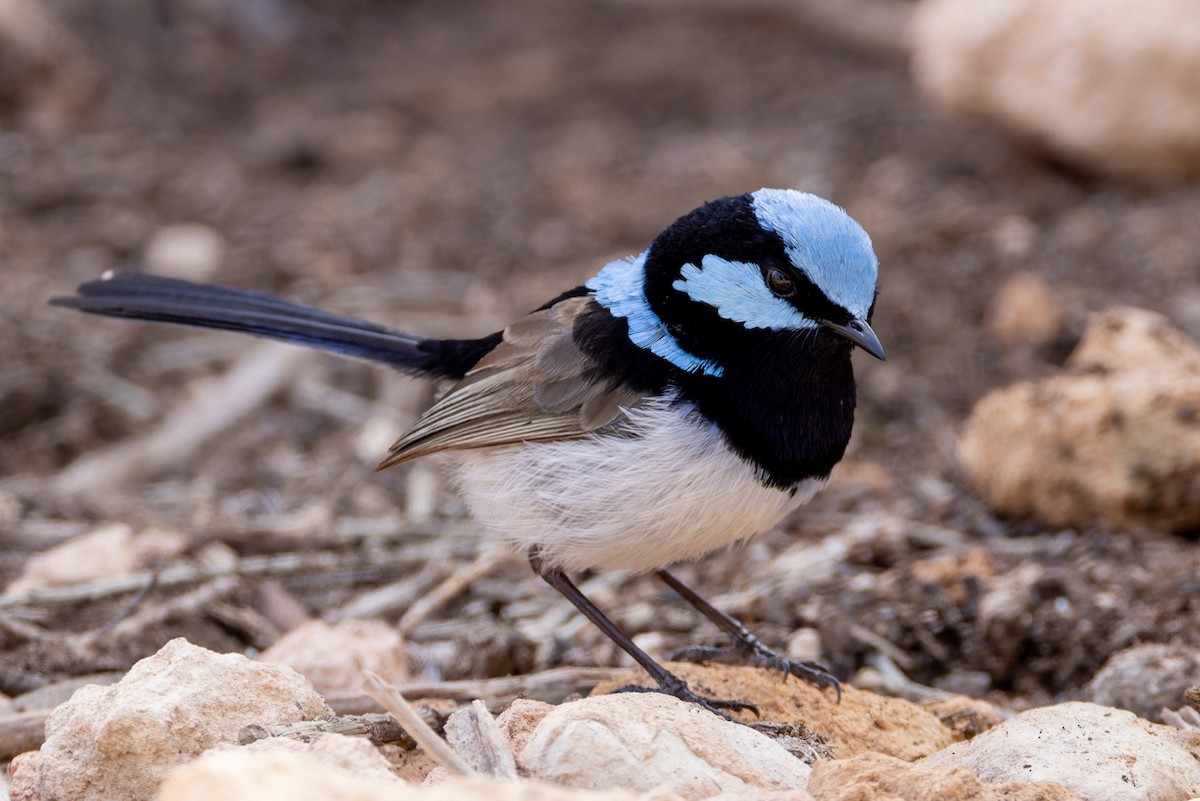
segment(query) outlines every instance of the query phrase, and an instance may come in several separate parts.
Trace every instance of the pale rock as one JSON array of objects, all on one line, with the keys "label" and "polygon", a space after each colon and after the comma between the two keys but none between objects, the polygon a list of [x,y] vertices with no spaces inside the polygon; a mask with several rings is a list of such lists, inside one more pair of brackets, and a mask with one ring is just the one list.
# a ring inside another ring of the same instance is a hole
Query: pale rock
[{"label": "pale rock", "polygon": [[508,741],[514,752],[519,754],[525,747],[539,723],[555,708],[552,704],[532,699],[516,699],[496,719],[497,726]]},{"label": "pale rock", "polygon": [[73,537],[29,558],[20,576],[10,583],[6,589],[6,594],[22,594],[54,587],[84,583],[103,578],[115,578],[132,574],[137,568],[133,529],[125,523],[109,523],[84,534]]},{"label": "pale rock", "polygon": [[334,769],[348,771],[359,777],[392,782],[398,785],[404,784],[395,774],[389,762],[377,747],[365,738],[331,733],[323,733],[306,742],[294,739],[279,737],[266,737],[244,746],[219,746],[216,751],[244,750],[270,752],[285,752],[303,755],[308,763]]},{"label": "pale rock", "polygon": [[1098,704],[1128,710],[1144,718],[1160,722],[1163,709],[1174,710],[1185,704],[1184,692],[1190,687],[1200,685],[1200,648],[1166,644],[1148,643],[1133,646],[1111,656],[1084,689],[1084,698]]},{"label": "pale rock", "polygon": [[1147,368],[1165,370],[1173,367],[1191,374],[1200,374],[1200,348],[1194,340],[1158,312],[1134,307],[1116,307],[1095,314],[1090,320],[1084,335],[1072,353],[1068,364],[1075,372],[1104,373],[1142,370]]},{"label": "pale rock", "polygon": [[219,269],[225,252],[225,242],[219,233],[208,226],[196,223],[185,223],[163,226],[152,234],[145,248],[144,260],[148,271],[170,277],[199,282],[211,280]]},{"label": "pale rock", "polygon": [[1073,526],[1104,520],[1116,525],[1145,525],[1172,530],[1200,527],[1200,348],[1160,316],[1146,310],[1119,308],[1095,315],[1064,373],[1038,382],[1024,382],[991,392],[977,403],[959,436],[958,459],[980,494],[999,513],[1016,517],[1034,517],[1052,525]]},{"label": "pale rock", "polygon": [[917,83],[938,105],[956,114],[983,118],[1076,164],[1149,181],[1172,181],[1200,171],[1200,81],[1200,30],[1192,0],[1147,0],[1136,4],[1113,0],[925,0],[918,5],[913,28],[913,67]]},{"label": "pale rock", "polygon": [[108,687],[84,686],[69,701],[55,709],[46,723],[46,739],[37,759],[36,797],[42,801],[76,801],[99,797],[111,801],[135,801],[152,798],[165,775],[215,745],[236,743],[240,730],[251,723],[280,726],[332,713],[307,680],[288,668],[257,663],[236,654],[217,654],[176,638],[157,653],[136,663],[122,680]]},{"label": "pale rock", "polygon": [[446,721],[443,730],[446,741],[457,754],[476,772],[482,775],[505,779],[517,779],[517,771],[514,752],[509,741],[501,732],[495,720],[482,701],[476,700],[452,713]]},{"label": "pale rock", "polygon": [[302,754],[279,750],[239,750],[211,752],[172,773],[161,786],[158,801],[262,801],[266,799],[286,799],[290,801],[678,801],[677,797],[660,792],[641,797],[618,791],[597,792],[542,785],[524,781],[499,781],[476,778],[455,778],[430,787],[407,786],[398,781],[358,775],[344,768],[315,763]]},{"label": "pale rock", "polygon": [[1065,308],[1054,292],[1042,277],[1035,273],[1022,271],[1013,275],[1004,282],[994,294],[987,315],[985,324],[990,335],[1005,348],[1020,346],[1043,346],[1053,343],[1062,334],[1065,318]]},{"label": "pale rock", "polygon": [[912,764],[882,754],[867,752],[848,759],[824,760],[815,764],[808,789],[815,801],[962,801],[1083,801],[1079,797],[1057,784],[1046,782],[1014,781],[986,784],[968,768],[961,766],[929,766],[927,762]]},{"label": "pale rock", "polygon": [[968,767],[985,782],[1042,781],[1060,784],[1086,801],[1175,801],[1200,794],[1200,734],[1181,731],[1135,717],[1134,713],[1082,702],[1072,702],[1026,711],[967,742],[956,744],[923,760],[920,765],[945,771],[959,765]]},{"label": "pale rock", "polygon": [[587,698],[558,706],[543,719],[519,756],[519,763],[533,778],[577,788],[600,789],[613,787],[644,792],[662,785],[686,799],[701,799],[720,793],[752,788],[776,790],[802,789],[808,781],[809,767],[768,738],[747,727],[725,720],[702,708],[660,693],[625,693]]},{"label": "pale rock", "polygon": [[361,691],[363,670],[371,670],[389,683],[405,683],[409,677],[405,644],[402,636],[397,628],[379,620],[345,619],[333,624],[318,620],[309,621],[288,632],[259,656],[260,661],[286,665],[305,676],[324,695],[341,692]]},{"label": "pale rock", "polygon": [[276,748],[262,749],[244,749],[211,751],[170,773],[162,783],[157,796],[160,801],[260,801],[264,799],[286,799],[290,801],[395,801],[413,796],[397,791],[404,786],[398,779],[358,774],[345,768],[314,761],[309,755]]},{"label": "pale rock", "polygon": [[180,556],[188,548],[187,536],[179,531],[161,528],[150,528],[135,534],[132,528],[124,523],[110,523],[64,541],[30,558],[26,563],[21,575],[8,586],[6,594],[19,594],[33,592],[53,587],[66,586],[126,576],[152,565],[158,565]]},{"label": "pale rock", "polygon": [[40,754],[36,751],[29,751],[15,756],[10,762],[7,770],[10,783],[8,789],[9,801],[38,801],[38,795],[37,791]]}]

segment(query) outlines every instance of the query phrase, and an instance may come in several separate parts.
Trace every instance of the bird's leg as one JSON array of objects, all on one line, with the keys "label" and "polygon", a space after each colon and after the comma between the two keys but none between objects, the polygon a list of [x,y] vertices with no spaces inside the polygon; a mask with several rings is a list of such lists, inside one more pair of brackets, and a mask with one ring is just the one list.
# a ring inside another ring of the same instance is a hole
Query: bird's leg
[{"label": "bird's leg", "polygon": [[672,654],[671,658],[685,661],[708,662],[741,663],[781,670],[785,679],[790,675],[796,675],[811,682],[821,689],[831,687],[835,689],[839,703],[841,698],[841,687],[839,681],[822,666],[811,662],[803,662],[783,656],[768,648],[738,620],[718,609],[666,570],[658,570],[655,574],[694,608],[707,618],[732,640],[728,647],[690,646]]},{"label": "bird's leg", "polygon": [[[535,551],[530,556],[530,562],[535,572],[568,600],[590,621],[640,665],[658,685],[659,691],[698,705],[723,717],[729,717],[719,710],[748,710],[758,714],[758,709],[752,704],[740,701],[710,699],[692,692],[684,680],[666,670],[626,635],[597,607],[590,601],[562,570],[546,567]],[[646,688],[635,686],[621,687],[618,692],[633,691],[646,692]]]}]

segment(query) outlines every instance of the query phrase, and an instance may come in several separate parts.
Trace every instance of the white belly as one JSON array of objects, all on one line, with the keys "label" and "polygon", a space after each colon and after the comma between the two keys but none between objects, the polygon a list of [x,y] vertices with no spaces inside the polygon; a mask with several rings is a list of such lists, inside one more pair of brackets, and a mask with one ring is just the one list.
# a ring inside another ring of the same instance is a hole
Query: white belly
[{"label": "white belly", "polygon": [[718,430],[693,411],[660,401],[643,405],[631,411],[622,431],[578,440],[524,444],[464,452],[455,456],[457,487],[474,517],[495,533],[507,537],[524,552],[536,546],[547,565],[574,571],[590,568],[617,568],[647,571],[697,557],[725,545],[771,528],[786,514],[812,497],[826,482],[822,480],[803,481],[794,493],[766,487],[757,480],[753,466],[730,450]]}]

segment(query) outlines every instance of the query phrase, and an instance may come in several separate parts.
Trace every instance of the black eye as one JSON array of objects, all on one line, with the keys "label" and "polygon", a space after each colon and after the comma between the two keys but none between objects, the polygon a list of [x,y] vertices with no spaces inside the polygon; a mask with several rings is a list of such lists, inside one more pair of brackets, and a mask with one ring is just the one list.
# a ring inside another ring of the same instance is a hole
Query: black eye
[{"label": "black eye", "polygon": [[766,280],[769,288],[777,297],[786,298],[792,296],[795,292],[795,286],[793,281],[780,268],[772,268],[767,271]]}]

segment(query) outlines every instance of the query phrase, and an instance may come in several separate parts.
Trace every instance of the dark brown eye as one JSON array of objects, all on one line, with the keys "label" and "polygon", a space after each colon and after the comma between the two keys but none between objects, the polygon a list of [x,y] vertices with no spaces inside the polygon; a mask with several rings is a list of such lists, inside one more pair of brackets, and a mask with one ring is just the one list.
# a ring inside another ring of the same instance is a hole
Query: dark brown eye
[{"label": "dark brown eye", "polygon": [[771,268],[767,273],[766,279],[769,288],[775,296],[786,298],[792,296],[795,291],[795,286],[793,281],[779,268]]}]

